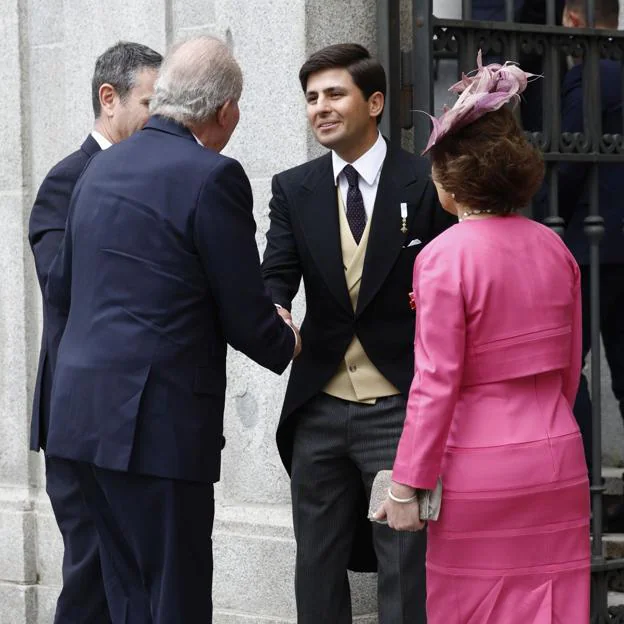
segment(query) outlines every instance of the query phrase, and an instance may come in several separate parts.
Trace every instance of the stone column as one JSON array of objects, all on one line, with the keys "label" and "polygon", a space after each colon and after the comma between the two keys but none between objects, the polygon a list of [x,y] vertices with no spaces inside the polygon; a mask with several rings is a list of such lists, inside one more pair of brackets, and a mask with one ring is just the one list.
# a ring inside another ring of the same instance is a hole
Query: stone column
[{"label": "stone column", "polygon": [[36,581],[35,518],[30,488],[31,482],[31,465],[27,449],[28,429],[26,418],[28,400],[27,385],[27,342],[24,304],[26,297],[24,230],[24,210],[28,197],[24,187],[25,172],[28,167],[28,131],[24,98],[24,81],[26,73],[27,53],[25,42],[25,3],[20,0],[6,0],[0,13],[0,55],[3,61],[0,67],[0,82],[3,96],[0,102],[0,181],[0,210],[3,226],[0,232],[0,264],[2,271],[0,286],[0,446],[0,602],[0,623],[9,624],[34,621],[36,601],[33,585]]}]

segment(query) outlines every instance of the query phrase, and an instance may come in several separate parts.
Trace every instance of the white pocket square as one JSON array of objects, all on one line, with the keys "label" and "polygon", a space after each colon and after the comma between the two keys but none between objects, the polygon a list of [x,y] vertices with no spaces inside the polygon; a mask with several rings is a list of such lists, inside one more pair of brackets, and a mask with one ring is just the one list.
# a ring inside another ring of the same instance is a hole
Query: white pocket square
[{"label": "white pocket square", "polygon": [[407,247],[406,248],[422,244],[422,242],[420,239],[416,238],[412,240],[409,243],[403,247]]}]

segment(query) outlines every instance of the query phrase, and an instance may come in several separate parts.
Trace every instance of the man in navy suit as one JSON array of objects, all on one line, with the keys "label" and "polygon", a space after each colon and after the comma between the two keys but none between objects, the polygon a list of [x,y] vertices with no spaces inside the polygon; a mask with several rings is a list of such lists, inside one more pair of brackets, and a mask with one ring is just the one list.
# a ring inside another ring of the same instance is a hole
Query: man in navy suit
[{"label": "man in navy suit", "polygon": [[212,530],[214,511],[213,483],[219,479],[226,380],[226,350],[228,344],[275,373],[282,373],[300,347],[297,330],[280,318],[261,278],[250,184],[240,163],[220,154],[238,123],[242,71],[223,42],[200,36],[175,47],[164,60],[150,108],[153,115],[143,130],[90,161],[76,186],[70,207],[65,239],[48,278],[47,294],[52,305],[68,316],[57,359],[52,396],[47,453],[71,462],[98,532],[105,583],[122,587],[125,596],[114,595],[109,604],[114,622],[207,624],[212,621]]},{"label": "man in navy suit", "polygon": [[[506,21],[506,4],[505,0],[472,0],[472,13],[471,18],[475,20],[490,21]],[[518,10],[522,4],[522,0],[514,0],[513,5],[514,11]]]},{"label": "man in navy suit", "polygon": [[[613,391],[624,419],[624,236],[622,229],[624,222],[624,165],[620,163],[603,163],[598,166],[599,188],[599,212],[604,220],[604,233],[600,245],[600,325],[605,354],[611,373]],[[590,315],[590,266],[588,238],[584,231],[584,220],[589,215],[590,173],[591,165],[587,163],[561,163],[559,167],[559,210],[566,223],[564,239],[580,266],[583,303],[583,357],[585,358],[591,346]],[[606,134],[622,134],[622,120],[621,65],[620,61],[600,60],[600,91],[602,132]],[[573,133],[584,132],[583,64],[576,64],[566,73],[562,88],[562,132]],[[582,375],[574,411],[583,434],[588,460],[591,453],[591,405],[586,377]],[[595,28],[618,29],[619,0],[595,0]],[[587,28],[586,3],[581,0],[567,0],[563,15],[563,25],[573,28]],[[615,513],[607,517],[608,529],[620,531],[624,529],[624,502]]]},{"label": "man in navy suit", "polygon": [[[95,118],[94,128],[80,148],[55,165],[43,181],[32,209],[29,227],[29,240],[35,259],[37,275],[43,294],[50,267],[62,241],[70,200],[74,187],[88,160],[99,151],[126,138],[143,126],[148,119],[148,107],[158,69],[162,59],[160,54],[141,44],[120,41],[97,58],[92,83],[92,101]],[[106,601],[95,529],[83,503],[76,479],[64,460],[46,456],[46,487],[64,543],[63,587],[57,602],[55,623],[96,624],[111,622]],[[49,418],[49,402],[55,360],[64,322],[48,304],[43,298],[43,330],[31,425],[31,450],[45,449]]]},{"label": "man in navy suit", "polygon": [[[624,418],[624,237],[622,233],[624,214],[624,166],[620,163],[603,163],[598,166],[599,191],[598,198],[599,214],[603,217],[605,230],[600,245],[600,312],[601,330],[606,356],[611,372],[614,392]],[[584,230],[584,222],[589,213],[591,162],[561,162],[558,166],[558,210],[565,223],[564,240],[580,266],[583,307],[583,361],[591,348],[590,314],[590,275],[589,240]],[[622,134],[622,101],[620,81],[620,63],[604,59],[599,62],[600,82],[600,114],[603,133]],[[561,93],[561,132],[572,136],[578,133],[585,133],[583,91],[584,64],[577,63],[572,65],[564,76]],[[592,429],[592,411],[586,376],[582,374],[574,408],[574,412],[582,434],[588,465],[591,469]],[[618,29],[619,0],[595,0],[595,27],[605,29]],[[567,0],[563,13],[563,25],[569,28],[587,28],[585,0]],[[541,220],[547,215],[547,188],[544,184],[534,203],[534,216]]]}]

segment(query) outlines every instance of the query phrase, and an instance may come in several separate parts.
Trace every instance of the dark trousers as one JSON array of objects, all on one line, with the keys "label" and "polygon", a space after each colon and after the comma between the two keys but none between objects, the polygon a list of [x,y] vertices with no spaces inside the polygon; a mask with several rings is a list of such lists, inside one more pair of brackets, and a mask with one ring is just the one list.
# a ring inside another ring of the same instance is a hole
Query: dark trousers
[{"label": "dark trousers", "polygon": [[[79,481],[74,471],[73,462],[45,456],[46,488],[59,529],[63,538],[64,550],[62,569],[63,586],[58,599],[54,621],[55,624],[111,624],[111,619],[109,613],[100,559],[98,535],[90,513],[82,494]],[[111,593],[118,591],[118,587],[112,585],[108,588]]]},{"label": "dark trousers", "polygon": [[[600,328],[605,351],[605,355],[611,374],[613,392],[619,404],[620,412],[624,419],[624,265],[609,265],[605,264],[600,266]],[[586,376],[582,374],[574,408],[574,412],[582,434],[588,466],[591,468],[592,423],[591,404]],[[590,313],[590,283],[588,266],[581,266],[581,280],[583,315],[583,362],[591,348]]]},{"label": "dark trousers", "polygon": [[[400,396],[382,398],[374,405],[348,402],[320,393],[296,414],[297,422],[294,438],[291,485],[295,534],[297,543],[296,573],[297,624],[351,624],[352,616],[347,567],[354,539],[354,529],[358,521],[357,511],[363,485],[369,497],[373,478],[379,470],[391,468],[405,417],[405,400]],[[381,524],[373,524],[373,540],[378,562],[378,598],[379,624],[419,624],[425,622],[425,562],[426,540],[425,533],[406,533],[396,532]]]},{"label": "dark trousers", "polygon": [[113,624],[212,624],[212,530],[214,514],[214,493],[212,484],[167,479],[107,470],[86,463],[72,462],[98,534],[105,583],[120,586],[122,591],[115,594],[109,606]]}]

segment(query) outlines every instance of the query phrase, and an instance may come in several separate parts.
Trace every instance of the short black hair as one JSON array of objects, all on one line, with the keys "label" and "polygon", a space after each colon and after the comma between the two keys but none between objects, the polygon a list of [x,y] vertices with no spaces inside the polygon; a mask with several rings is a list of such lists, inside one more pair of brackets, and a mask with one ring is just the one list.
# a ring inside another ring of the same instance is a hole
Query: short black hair
[{"label": "short black hair", "polygon": [[100,117],[101,109],[99,95],[100,86],[107,83],[114,87],[122,102],[128,95],[130,90],[134,87],[137,73],[145,69],[153,69],[158,70],[162,62],[163,56],[147,46],[132,42],[120,41],[108,49],[97,58],[92,81],[92,104],[95,118]]},{"label": "short black hair", "polygon": [[[594,6],[595,8],[595,23],[604,25],[617,30],[619,17],[619,0],[595,0]],[[568,10],[573,10],[581,13],[588,22],[588,4],[587,0],[567,0],[565,5]]]},{"label": "short black hair", "polygon": [[[367,101],[374,92],[381,92],[386,97],[386,77],[384,69],[380,62],[372,57],[367,49],[360,44],[352,43],[342,43],[328,46],[312,54],[305,62],[299,71],[299,78],[302,88],[305,93],[310,75],[317,72],[329,69],[342,68],[347,70]],[[377,118],[377,122],[380,122],[383,111]]]}]

